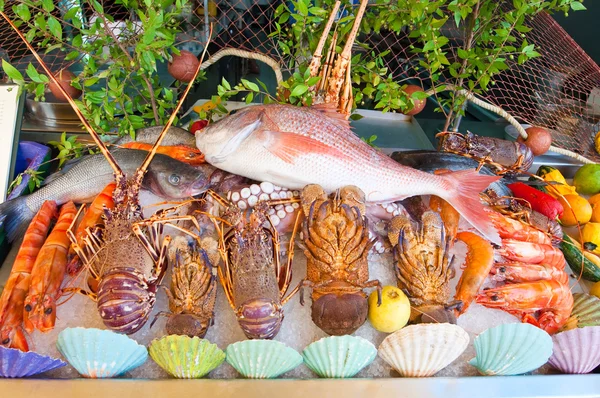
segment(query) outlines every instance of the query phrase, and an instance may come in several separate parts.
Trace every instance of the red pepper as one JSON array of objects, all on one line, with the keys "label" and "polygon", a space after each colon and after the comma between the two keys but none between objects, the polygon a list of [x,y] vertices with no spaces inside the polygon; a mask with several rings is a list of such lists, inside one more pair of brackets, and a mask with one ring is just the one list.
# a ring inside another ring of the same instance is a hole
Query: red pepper
[{"label": "red pepper", "polygon": [[194,134],[198,131],[202,129],[208,125],[208,121],[206,120],[197,120],[191,125],[189,129],[190,133]]},{"label": "red pepper", "polygon": [[544,215],[552,220],[562,216],[564,209],[561,203],[556,199],[549,195],[521,182],[508,184],[508,188],[513,192],[514,196],[525,200],[531,204],[532,209]]}]

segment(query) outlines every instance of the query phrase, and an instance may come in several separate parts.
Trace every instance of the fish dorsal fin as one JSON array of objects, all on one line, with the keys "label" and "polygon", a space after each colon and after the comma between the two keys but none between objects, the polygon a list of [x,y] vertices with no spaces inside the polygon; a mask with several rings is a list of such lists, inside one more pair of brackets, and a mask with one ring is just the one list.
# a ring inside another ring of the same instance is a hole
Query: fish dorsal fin
[{"label": "fish dorsal fin", "polygon": [[333,122],[339,126],[347,129],[351,128],[349,120],[342,114],[338,112],[335,104],[331,103],[320,103],[322,104],[313,105],[309,108],[320,112],[324,115],[330,118]]}]

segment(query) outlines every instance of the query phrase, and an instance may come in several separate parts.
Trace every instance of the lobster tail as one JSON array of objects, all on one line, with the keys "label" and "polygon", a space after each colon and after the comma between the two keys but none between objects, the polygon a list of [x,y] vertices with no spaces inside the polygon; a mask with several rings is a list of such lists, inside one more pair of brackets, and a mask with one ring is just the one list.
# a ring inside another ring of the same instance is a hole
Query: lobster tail
[{"label": "lobster tail", "polygon": [[104,274],[98,288],[97,308],[104,323],[107,327],[115,331],[126,334],[132,334],[142,328],[148,319],[156,298],[155,292],[156,288],[149,287],[142,274],[131,267],[124,268],[114,268]]},{"label": "lobster tail", "polygon": [[239,324],[247,338],[252,339],[272,339],[279,332],[283,319],[283,312],[281,307],[269,300],[259,299],[254,299],[248,301],[241,305],[238,311]]}]

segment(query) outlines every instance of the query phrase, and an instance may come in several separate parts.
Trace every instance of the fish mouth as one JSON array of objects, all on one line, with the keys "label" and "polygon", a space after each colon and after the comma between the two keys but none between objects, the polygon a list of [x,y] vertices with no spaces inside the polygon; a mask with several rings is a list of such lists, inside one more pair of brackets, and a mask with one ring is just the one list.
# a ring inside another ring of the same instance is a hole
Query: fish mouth
[{"label": "fish mouth", "polygon": [[189,195],[192,196],[196,196],[201,194],[207,191],[210,187],[210,180],[205,177],[202,173],[195,182],[191,184],[189,191]]}]

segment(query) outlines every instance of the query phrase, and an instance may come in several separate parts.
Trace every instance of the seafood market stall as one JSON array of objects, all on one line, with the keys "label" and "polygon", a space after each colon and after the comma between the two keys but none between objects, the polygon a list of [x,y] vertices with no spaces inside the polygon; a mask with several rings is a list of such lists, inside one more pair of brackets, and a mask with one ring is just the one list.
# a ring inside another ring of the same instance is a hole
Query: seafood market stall
[{"label": "seafood market stall", "polygon": [[[538,104],[537,110],[522,114],[504,88],[524,66],[555,53],[530,32],[538,32],[536,21],[552,13],[585,8],[580,1],[497,3],[487,0],[471,5],[441,2],[437,10],[418,0],[388,4],[370,1],[204,2],[59,2],[17,0],[0,4],[0,44],[4,77],[24,96],[27,113],[20,129],[17,172],[0,207],[0,237],[13,246],[0,268],[0,390],[18,394],[118,396],[211,394],[234,396],[365,395],[531,397],[597,396],[600,388],[600,169],[600,135],[579,133],[596,127],[585,92],[555,106],[548,92],[540,98],[538,84],[558,85],[534,77],[519,94]],[[494,117],[502,135],[487,133],[475,120]],[[424,130],[415,116],[441,114]],[[560,86],[561,95],[576,95]]]}]

